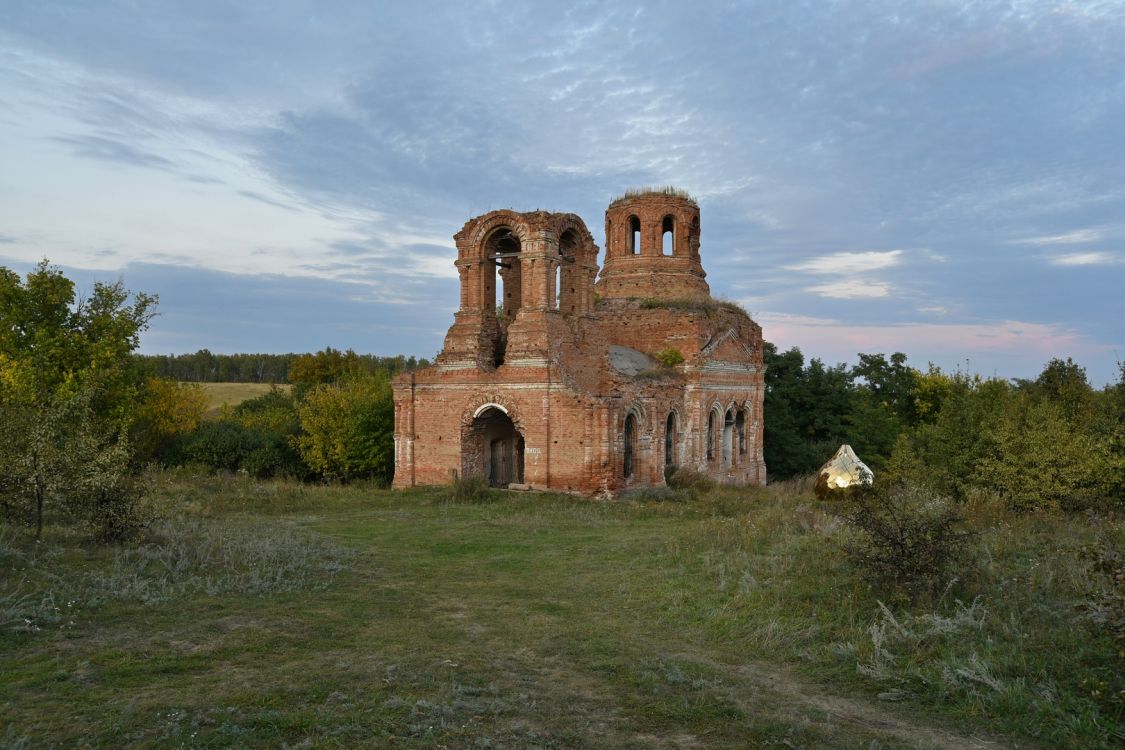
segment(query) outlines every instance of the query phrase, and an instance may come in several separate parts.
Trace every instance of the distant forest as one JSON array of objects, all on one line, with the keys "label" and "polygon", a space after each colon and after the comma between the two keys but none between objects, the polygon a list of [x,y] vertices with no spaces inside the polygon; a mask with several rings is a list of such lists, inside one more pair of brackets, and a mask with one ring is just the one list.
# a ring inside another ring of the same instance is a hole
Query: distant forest
[{"label": "distant forest", "polygon": [[[191,354],[147,355],[133,355],[144,371],[152,376],[186,382],[291,383],[290,372],[295,361],[310,355],[298,353],[274,354],[217,354],[204,349]],[[337,352],[330,348],[324,351],[330,355],[337,354],[371,373],[379,371],[390,375],[430,365],[426,358],[357,354],[351,351]]]}]

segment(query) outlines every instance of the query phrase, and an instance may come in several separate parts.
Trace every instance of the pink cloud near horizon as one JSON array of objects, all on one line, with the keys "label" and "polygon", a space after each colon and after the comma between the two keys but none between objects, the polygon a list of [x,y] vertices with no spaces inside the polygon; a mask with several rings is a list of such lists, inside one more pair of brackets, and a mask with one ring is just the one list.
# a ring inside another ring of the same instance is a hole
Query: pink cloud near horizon
[{"label": "pink cloud near horizon", "polygon": [[[797,345],[808,357],[818,357],[826,361],[850,361],[860,352],[905,352],[916,366],[925,361],[949,364],[970,359],[986,365],[993,360],[1014,364],[1021,361],[1027,367],[1038,367],[1053,357],[1068,356],[1077,358],[1113,350],[1115,345],[1095,341],[1083,333],[1055,324],[1007,320],[990,323],[939,323],[923,322],[881,325],[851,325],[835,320],[777,313],[760,313],[754,317],[763,326],[765,338],[784,350]],[[1028,376],[1034,372],[1004,372],[1005,377]]]}]

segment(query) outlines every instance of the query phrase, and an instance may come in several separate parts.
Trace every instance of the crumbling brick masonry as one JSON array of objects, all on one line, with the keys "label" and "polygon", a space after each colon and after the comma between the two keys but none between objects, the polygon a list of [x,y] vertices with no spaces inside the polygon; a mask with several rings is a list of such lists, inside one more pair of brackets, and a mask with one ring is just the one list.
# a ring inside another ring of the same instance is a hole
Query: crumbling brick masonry
[{"label": "crumbling brick masonry", "polygon": [[628,193],[608,206],[605,217],[607,256],[598,279],[598,249],[582,220],[573,214],[500,210],[470,220],[456,236],[461,304],[434,366],[399,376],[394,383],[396,488],[447,483],[456,477],[483,476],[494,486],[615,495],[630,488],[662,485],[672,469],[685,466],[724,482],[764,484],[766,475],[762,449],[764,396],[761,329],[740,307],[712,300],[700,259],[699,206],[680,190]]}]

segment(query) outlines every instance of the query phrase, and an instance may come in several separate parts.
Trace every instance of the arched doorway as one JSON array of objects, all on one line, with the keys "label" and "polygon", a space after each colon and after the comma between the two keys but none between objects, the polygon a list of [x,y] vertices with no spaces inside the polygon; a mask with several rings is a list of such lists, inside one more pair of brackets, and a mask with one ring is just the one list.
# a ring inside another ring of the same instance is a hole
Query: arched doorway
[{"label": "arched doorway", "polygon": [[464,477],[483,476],[491,486],[506,487],[511,484],[522,484],[524,469],[524,439],[507,413],[497,406],[489,406],[481,411],[472,421],[465,431],[462,442],[462,473]]}]

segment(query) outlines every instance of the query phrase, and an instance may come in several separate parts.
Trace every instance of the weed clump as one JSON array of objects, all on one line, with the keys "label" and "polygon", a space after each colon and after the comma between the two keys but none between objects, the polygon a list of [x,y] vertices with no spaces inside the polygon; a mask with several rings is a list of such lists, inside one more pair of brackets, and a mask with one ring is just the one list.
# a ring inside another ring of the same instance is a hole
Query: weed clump
[{"label": "weed clump", "polygon": [[672,368],[683,363],[685,360],[683,355],[678,349],[671,347],[666,347],[653,356],[659,364],[667,368]]},{"label": "weed clump", "polygon": [[1086,601],[1079,605],[1095,632],[1109,637],[1116,648],[1118,668],[1112,672],[1117,678],[1110,680],[1096,680],[1090,687],[1091,696],[1107,707],[1112,715],[1119,717],[1125,716],[1125,550],[1107,536],[1083,548],[1081,554],[1088,562],[1090,574]]},{"label": "weed clump", "polygon": [[714,486],[714,480],[699,471],[682,467],[674,467],[666,473],[665,478],[670,488],[691,490],[698,494],[710,493]]},{"label": "weed clump", "polygon": [[871,584],[911,600],[946,589],[966,574],[969,533],[960,528],[963,517],[950,500],[921,485],[901,483],[887,486],[868,488],[860,486],[847,489],[843,504],[835,511],[856,533],[850,541],[845,542],[845,550],[852,562]]},{"label": "weed clump", "polygon": [[498,499],[498,494],[483,477],[477,476],[456,478],[449,487],[446,496],[448,502],[460,504],[475,504],[491,502]]},{"label": "weed clump", "polygon": [[693,491],[681,488],[674,488],[666,486],[654,486],[631,489],[621,494],[621,499],[626,501],[639,502],[683,502],[698,499]]}]

